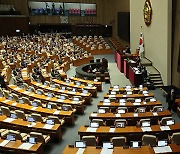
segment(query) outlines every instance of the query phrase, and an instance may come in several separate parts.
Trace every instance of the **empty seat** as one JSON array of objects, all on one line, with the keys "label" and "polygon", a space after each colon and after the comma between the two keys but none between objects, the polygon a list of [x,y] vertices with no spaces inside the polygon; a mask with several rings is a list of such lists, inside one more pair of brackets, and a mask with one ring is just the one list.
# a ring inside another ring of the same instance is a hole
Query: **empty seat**
[{"label": "empty seat", "polygon": [[71,105],[64,104],[61,106],[62,110],[66,111],[70,111],[71,110],[72,111],[73,110]]},{"label": "empty seat", "polygon": [[19,110],[15,110],[15,112],[17,115],[17,117],[21,119],[26,120],[26,116],[24,112],[24,111]]},{"label": "empty seat", "polygon": [[143,135],[142,140],[142,145],[147,145],[156,146],[156,141],[157,143],[156,139],[156,136],[152,135],[145,135],[147,134]]},{"label": "empty seat", "polygon": [[99,126],[104,126],[104,122],[103,119],[92,119],[92,122],[95,122],[99,124]]},{"label": "empty seat", "polygon": [[126,137],[122,137],[124,136],[120,137],[113,137],[111,140],[111,142],[114,144],[112,145],[116,147],[119,146],[125,146],[126,144]]},{"label": "empty seat", "polygon": [[36,92],[37,93],[35,94],[44,95],[44,91],[41,89],[37,89]]},{"label": "empty seat", "polygon": [[31,105],[31,101],[28,99],[30,98],[22,97],[23,102],[24,100],[24,104],[26,104]]},{"label": "empty seat", "polygon": [[27,91],[32,92],[36,93],[34,92],[36,92],[34,87],[30,86],[29,86],[27,90]]},{"label": "empty seat", "polygon": [[161,112],[163,110],[163,106],[154,106],[152,110],[152,112]]},{"label": "empty seat", "polygon": [[17,102],[19,101],[19,98],[17,94],[13,93],[12,92],[13,100]]},{"label": "empty seat", "polygon": [[8,116],[6,117],[10,117],[10,113],[11,115],[9,108],[4,106],[1,106],[1,108],[2,114]]},{"label": "empty seat", "polygon": [[34,119],[36,120],[34,121],[43,122],[43,119],[41,115],[36,113],[32,113],[31,115],[33,118]]},{"label": "empty seat", "polygon": [[125,119],[117,119],[117,121],[116,119],[114,123],[115,127],[125,127],[127,124],[127,120]]},{"label": "empty seat", "polygon": [[110,77],[109,72],[104,72],[104,80],[106,83],[110,83]]},{"label": "empty seat", "polygon": [[96,146],[97,143],[96,138],[95,136],[84,136],[83,135],[82,140],[86,142],[86,146]]},{"label": "empty seat", "polygon": [[36,99],[35,98],[32,102],[32,106],[37,106],[42,107],[42,104],[40,100]]},{"label": "empty seat", "polygon": [[50,139],[50,136],[46,135],[42,135],[42,133],[36,132],[30,132],[30,136],[35,137],[37,138],[37,142],[43,143],[47,143]]},{"label": "empty seat", "polygon": [[171,117],[163,117],[160,122],[160,124],[165,126],[166,124],[167,126],[167,121],[170,121],[174,119]]},{"label": "empty seat", "polygon": [[180,142],[180,132],[175,132],[177,133],[173,133],[171,137],[170,136],[171,143],[178,144],[179,146]]},{"label": "empty seat", "polygon": [[61,121],[57,116],[47,116],[49,117],[45,120],[50,119],[54,120],[54,123],[57,124],[61,124],[62,126],[63,121],[62,123],[62,119]]},{"label": "empty seat", "polygon": [[133,98],[127,98],[127,102],[129,102],[134,103],[135,101],[135,99]]},{"label": "empty seat", "polygon": [[117,110],[118,113],[118,110],[124,110],[126,114],[127,111],[128,113],[128,108],[126,107],[118,107]]},{"label": "empty seat", "polygon": [[149,119],[140,119],[140,120],[137,124],[137,126],[143,126],[143,123],[148,122],[150,123],[152,121]]}]

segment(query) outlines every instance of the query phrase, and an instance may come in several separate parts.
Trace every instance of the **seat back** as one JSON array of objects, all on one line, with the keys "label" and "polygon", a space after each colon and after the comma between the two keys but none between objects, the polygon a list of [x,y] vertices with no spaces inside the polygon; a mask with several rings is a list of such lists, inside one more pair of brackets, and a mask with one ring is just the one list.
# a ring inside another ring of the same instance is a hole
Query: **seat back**
[{"label": "seat back", "polygon": [[44,95],[44,91],[41,89],[37,89],[36,92],[37,93],[35,94]]},{"label": "seat back", "polygon": [[156,136],[152,135],[145,135],[147,134],[143,135],[142,140],[142,145],[147,145],[156,146]]},{"label": "seat back", "polygon": [[152,112],[160,112],[163,108],[163,106],[154,106]]},{"label": "seat back", "polygon": [[113,145],[116,146],[125,146],[126,144],[126,137],[113,137],[112,140]]},{"label": "seat back", "polygon": [[142,113],[146,112],[146,108],[144,107],[139,107],[134,111],[138,113]]},{"label": "seat back", "polygon": [[166,125],[168,120],[173,120],[173,118],[171,117],[164,117],[162,118],[160,123],[162,124],[160,125]]},{"label": "seat back", "polygon": [[26,91],[28,88],[28,84],[27,83],[23,83],[23,86]]},{"label": "seat back", "polygon": [[99,124],[99,126],[104,126],[104,122],[103,119],[92,119],[92,122],[95,122]]},{"label": "seat back", "polygon": [[30,132],[30,136],[35,137],[37,138],[37,142],[44,143],[45,143],[45,140],[42,134],[43,133],[34,132]]},{"label": "seat back", "polygon": [[19,101],[19,98],[17,94],[13,93],[12,92],[13,100],[17,102]]},{"label": "seat back", "polygon": [[4,106],[1,106],[1,108],[2,114],[8,116],[6,117],[10,117],[10,113],[11,115],[9,108]]},{"label": "seat back", "polygon": [[31,103],[36,102],[37,106],[43,107],[42,106],[42,104],[40,100],[36,99],[33,99],[35,100]]},{"label": "seat back", "polygon": [[3,90],[4,94],[4,97],[7,98],[8,98],[9,94],[9,91],[5,90]]},{"label": "seat back", "polygon": [[94,136],[84,136],[83,135],[82,140],[86,142],[86,146],[96,146],[96,137]]},{"label": "seat back", "polygon": [[60,119],[56,116],[48,116],[48,119],[53,119],[55,124],[60,124]]},{"label": "seat back", "polygon": [[31,115],[33,118],[34,119],[36,120],[34,121],[43,122],[42,116],[41,115],[36,113],[32,113]]},{"label": "seat back", "polygon": [[21,119],[26,120],[26,116],[24,112],[24,111],[19,110],[15,110],[15,112],[17,115],[17,117]]},{"label": "seat back", "polygon": [[12,130],[11,131],[10,129],[8,134],[14,134],[15,135],[15,139],[18,140],[22,140],[22,136],[21,136],[20,132]]},{"label": "seat back", "polygon": [[31,104],[31,103],[29,99],[30,98],[23,97],[22,98],[24,102],[24,104],[32,105]]},{"label": "seat back", "polygon": [[178,133],[173,133],[171,137],[171,143],[178,144],[179,146],[180,142],[180,132],[176,132]]}]

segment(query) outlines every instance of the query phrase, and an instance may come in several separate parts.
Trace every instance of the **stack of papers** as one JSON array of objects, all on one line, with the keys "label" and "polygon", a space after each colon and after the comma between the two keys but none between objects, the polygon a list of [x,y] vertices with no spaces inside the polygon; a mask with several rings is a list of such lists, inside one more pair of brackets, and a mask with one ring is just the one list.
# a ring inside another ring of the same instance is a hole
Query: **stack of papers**
[{"label": "stack of papers", "polygon": [[39,107],[32,107],[31,110],[35,110]]},{"label": "stack of papers", "polygon": [[153,147],[155,153],[168,153],[172,152],[172,150],[170,146],[165,146],[163,147]]},{"label": "stack of papers", "polygon": [[160,126],[161,131],[170,130],[171,130],[169,126]]},{"label": "stack of papers", "polygon": [[91,116],[93,117],[97,117],[97,113],[92,113]]},{"label": "stack of papers", "polygon": [[9,123],[10,123],[16,119],[10,118],[6,118],[6,119],[2,121]]},{"label": "stack of papers", "polygon": [[141,104],[139,103],[133,103],[134,106],[139,105]]},{"label": "stack of papers", "polygon": [[143,127],[141,128],[143,132],[152,131],[151,127]]},{"label": "stack of papers", "polygon": [[109,128],[111,129],[108,131],[113,133],[115,130],[115,128]]},{"label": "stack of papers", "polygon": [[28,143],[24,143],[22,144],[17,148],[19,149],[23,149],[28,150],[35,144]]},{"label": "stack of papers", "polygon": [[116,95],[109,95],[109,97],[116,97]]},{"label": "stack of papers", "polygon": [[103,148],[102,149],[100,154],[113,154],[113,149],[109,149]]},{"label": "stack of papers", "polygon": [[17,105],[17,103],[13,103],[10,105],[15,106]]},{"label": "stack of papers", "polygon": [[93,128],[89,127],[86,129],[86,132],[96,132],[97,128]]},{"label": "stack of papers", "polygon": [[125,103],[119,103],[119,105],[124,106],[127,104]]},{"label": "stack of papers", "polygon": [[10,141],[9,140],[5,140],[1,142],[0,145],[0,146],[4,146],[8,144]]},{"label": "stack of papers", "polygon": [[85,150],[85,148],[79,148],[77,152],[75,153],[78,154],[83,154]]},{"label": "stack of papers", "polygon": [[54,125],[45,124],[43,128],[48,129],[52,129],[52,128]]}]

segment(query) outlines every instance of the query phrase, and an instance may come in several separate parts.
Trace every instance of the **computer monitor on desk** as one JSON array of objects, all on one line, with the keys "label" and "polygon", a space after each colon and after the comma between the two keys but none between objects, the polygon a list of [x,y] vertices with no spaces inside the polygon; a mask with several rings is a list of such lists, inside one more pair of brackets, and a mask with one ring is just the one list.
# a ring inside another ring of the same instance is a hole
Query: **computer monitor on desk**
[{"label": "computer monitor on desk", "polygon": [[142,121],[142,127],[150,127],[151,125],[150,126],[150,121]]},{"label": "computer monitor on desk", "polygon": [[169,145],[168,144],[167,140],[159,140],[158,143],[158,147],[161,147]]},{"label": "computer monitor on desk", "polygon": [[28,141],[27,139],[28,143],[35,144],[37,143],[37,137],[33,137],[32,136],[28,137]]},{"label": "computer monitor on desk", "polygon": [[84,141],[75,141],[75,147],[78,148],[86,148],[86,142]]},{"label": "computer monitor on desk", "polygon": [[113,149],[114,147],[112,142],[103,142],[103,148],[108,149]]},{"label": "computer monitor on desk", "polygon": [[130,141],[130,147],[133,148],[140,148],[140,143],[142,142],[138,141]]}]

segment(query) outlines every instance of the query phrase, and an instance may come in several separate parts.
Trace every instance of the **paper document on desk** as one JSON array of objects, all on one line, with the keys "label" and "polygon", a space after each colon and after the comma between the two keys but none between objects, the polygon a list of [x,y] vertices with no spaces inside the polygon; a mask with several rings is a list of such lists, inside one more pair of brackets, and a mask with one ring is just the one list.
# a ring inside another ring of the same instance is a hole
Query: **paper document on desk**
[{"label": "paper document on desk", "polygon": [[35,144],[28,143],[24,143],[22,144],[17,148],[19,149],[23,149],[28,150]]},{"label": "paper document on desk", "polygon": [[109,95],[109,97],[112,97],[110,98],[115,97],[116,97],[116,95]]},{"label": "paper document on desk", "polygon": [[25,94],[30,94],[32,92],[26,91],[22,92]]},{"label": "paper document on desk", "polygon": [[32,107],[31,110],[35,110],[39,107]]},{"label": "paper document on desk", "polygon": [[153,147],[155,153],[165,153],[172,152],[172,150],[170,146],[165,146],[163,147]]},{"label": "paper document on desk", "polygon": [[103,148],[102,149],[100,154],[113,154],[113,149],[109,149]]},{"label": "paper document on desk", "polygon": [[153,113],[154,116],[158,116],[158,113],[157,112],[153,112]]},{"label": "paper document on desk", "polygon": [[143,132],[152,131],[151,127],[143,127],[141,128]]},{"label": "paper document on desk", "polygon": [[121,117],[121,114],[115,114],[116,117]]},{"label": "paper document on desk", "polygon": [[121,103],[123,102],[119,103],[119,105],[124,106],[127,104],[125,103]]},{"label": "paper document on desk", "polygon": [[134,117],[138,117],[138,113],[134,113],[134,115],[133,113]]},{"label": "paper document on desk", "polygon": [[89,127],[86,129],[86,132],[96,132],[97,128],[93,128]]},{"label": "paper document on desk", "polygon": [[78,154],[83,154],[86,148],[79,148],[77,152],[75,153]]},{"label": "paper document on desk", "polygon": [[4,146],[8,144],[10,141],[11,140],[3,140],[0,144],[0,146]]},{"label": "paper document on desk", "polygon": [[141,104],[139,103],[133,103],[134,106],[139,105]]},{"label": "paper document on desk", "polygon": [[6,118],[6,119],[2,121],[6,122],[11,123],[11,122],[15,120],[16,119],[10,118]]},{"label": "paper document on desk", "polygon": [[61,113],[59,112],[61,111],[57,110],[52,114],[55,115],[59,115]]},{"label": "paper document on desk", "polygon": [[114,133],[115,129],[116,128],[110,128],[109,132],[110,132]]},{"label": "paper document on desk", "polygon": [[72,91],[67,92],[70,94],[76,94],[76,92]]},{"label": "paper document on desk", "polygon": [[58,99],[57,102],[64,102],[64,100],[60,99]]},{"label": "paper document on desk", "polygon": [[48,129],[52,129],[52,128],[54,125],[45,124],[43,128]]},{"label": "paper document on desk", "polygon": [[15,106],[17,105],[17,103],[13,103],[10,105]]},{"label": "paper document on desk", "polygon": [[93,117],[97,117],[97,113],[92,113],[91,116]]},{"label": "paper document on desk", "polygon": [[16,90],[17,90],[17,91],[21,89],[22,88],[17,87],[13,89]]},{"label": "paper document on desk", "polygon": [[170,130],[171,130],[169,126],[160,126],[161,131]]},{"label": "paper document on desk", "polygon": [[103,105],[106,105],[104,106],[109,105],[112,103],[108,103],[104,102]]}]

